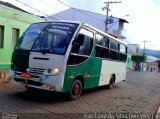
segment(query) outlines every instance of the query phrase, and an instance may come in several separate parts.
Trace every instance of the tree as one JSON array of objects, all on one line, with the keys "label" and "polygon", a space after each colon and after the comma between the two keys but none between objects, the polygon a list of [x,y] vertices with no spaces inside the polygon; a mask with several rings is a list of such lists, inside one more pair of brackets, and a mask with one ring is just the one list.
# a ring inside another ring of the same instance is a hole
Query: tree
[{"label": "tree", "polygon": [[146,63],[147,61],[147,56],[145,55],[138,54],[135,54],[131,55],[131,57],[132,61],[137,62],[142,62]]}]

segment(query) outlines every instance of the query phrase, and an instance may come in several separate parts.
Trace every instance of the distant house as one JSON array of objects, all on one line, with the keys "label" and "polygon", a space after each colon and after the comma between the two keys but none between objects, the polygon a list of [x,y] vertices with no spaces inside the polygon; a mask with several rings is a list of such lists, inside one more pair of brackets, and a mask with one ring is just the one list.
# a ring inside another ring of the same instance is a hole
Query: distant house
[{"label": "distant house", "polygon": [[17,41],[22,34],[30,24],[36,22],[40,21],[44,21],[45,20],[41,18],[33,15],[13,5],[9,3],[0,1],[0,69],[8,69],[10,68],[10,64],[12,52],[14,48]]},{"label": "distant house", "polygon": [[147,56],[147,71],[154,72],[158,72],[158,58],[151,56]]},{"label": "distant house", "polygon": [[[60,12],[56,14],[54,14],[48,17],[48,20],[54,20],[52,19],[59,20],[66,20],[77,21],[81,21],[89,24],[105,32],[105,28],[106,24],[105,23],[106,19],[106,15],[96,13],[84,10],[77,9],[73,8],[69,8],[71,9],[68,9],[64,11]],[[108,33],[113,36],[122,40],[126,38],[126,30],[124,30],[124,23],[130,23],[126,20],[121,18],[118,18],[110,16],[108,20],[107,29],[108,27],[107,33]]]},{"label": "distant house", "polygon": [[130,54],[137,54],[139,52],[140,46],[139,44],[128,44],[127,47],[127,52]]},{"label": "distant house", "polygon": [[128,44],[127,47],[128,58],[127,59],[127,68],[129,69],[133,69],[133,61],[131,59],[131,55],[133,54],[137,54],[139,51],[140,45],[138,44]]},{"label": "distant house", "polygon": [[147,71],[154,72],[158,72],[158,62],[156,61],[152,61],[154,62],[148,62],[147,65]]}]

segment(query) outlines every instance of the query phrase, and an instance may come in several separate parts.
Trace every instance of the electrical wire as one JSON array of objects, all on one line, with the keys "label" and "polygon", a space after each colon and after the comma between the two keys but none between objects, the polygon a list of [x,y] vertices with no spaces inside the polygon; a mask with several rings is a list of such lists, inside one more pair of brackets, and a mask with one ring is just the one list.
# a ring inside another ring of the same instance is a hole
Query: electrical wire
[{"label": "electrical wire", "polygon": [[48,17],[49,15],[47,13],[40,11],[40,10],[33,7],[19,0],[14,0],[32,9],[39,13],[44,15]]},{"label": "electrical wire", "polygon": [[87,16],[98,20],[102,22],[104,22],[104,20],[98,18],[87,14],[71,6],[65,3],[60,0],[56,0],[59,2],[75,10],[76,11],[81,13]]}]

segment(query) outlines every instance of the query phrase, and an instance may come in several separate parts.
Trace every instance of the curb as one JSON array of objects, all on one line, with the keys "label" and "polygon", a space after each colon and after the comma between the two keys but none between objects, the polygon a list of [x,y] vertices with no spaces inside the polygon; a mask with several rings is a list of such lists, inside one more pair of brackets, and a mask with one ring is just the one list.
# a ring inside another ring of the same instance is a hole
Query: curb
[{"label": "curb", "polygon": [[0,83],[8,83],[9,81],[9,79],[0,79]]}]

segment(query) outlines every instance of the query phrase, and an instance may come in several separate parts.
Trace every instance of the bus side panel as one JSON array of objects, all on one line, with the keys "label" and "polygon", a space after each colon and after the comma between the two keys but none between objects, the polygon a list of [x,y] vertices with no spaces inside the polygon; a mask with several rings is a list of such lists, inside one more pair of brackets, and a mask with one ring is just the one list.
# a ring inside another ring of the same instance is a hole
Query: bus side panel
[{"label": "bus side panel", "polygon": [[92,69],[91,69],[92,83],[92,87],[97,87],[99,84],[101,74],[102,60],[97,58],[94,58],[93,63]]},{"label": "bus side panel", "polygon": [[118,74],[116,79],[116,83],[121,81],[125,80],[126,76],[126,64],[127,66],[126,62],[120,62],[122,63],[118,63],[117,66],[118,68],[119,66],[118,70]]},{"label": "bus side panel", "polygon": [[94,59],[96,58],[90,57],[88,60],[81,64],[76,66],[67,66],[65,76],[64,84],[63,88],[64,92],[70,91],[71,89],[72,84],[76,77],[77,76],[79,75],[83,77],[84,79],[84,86],[83,88],[85,89],[94,87],[98,86],[99,82],[99,78],[101,69],[100,66],[101,68],[101,61],[99,60]]},{"label": "bus side panel", "polygon": [[113,61],[103,60],[102,62],[101,75],[100,79],[99,86],[109,84],[110,79],[113,73],[114,75],[115,73],[116,79],[115,81],[116,83],[121,81],[124,80],[125,80],[126,70],[126,63],[118,61]]}]

